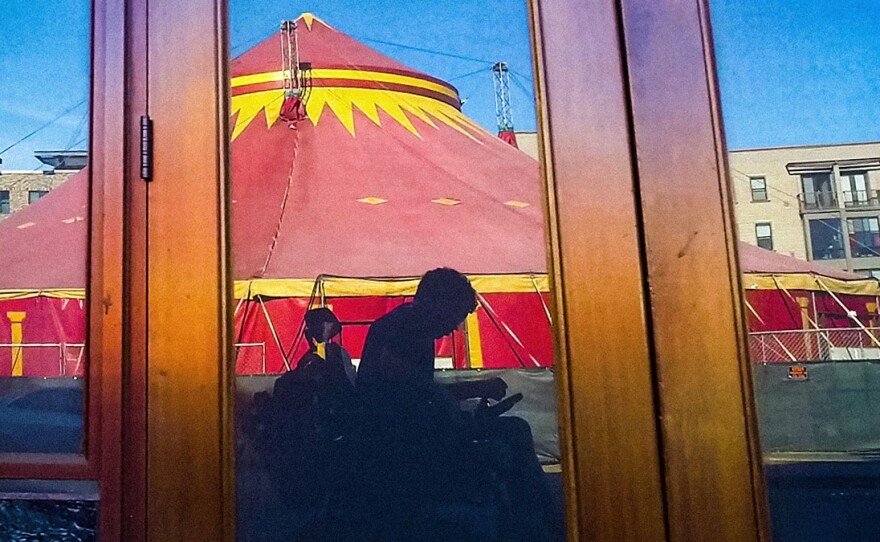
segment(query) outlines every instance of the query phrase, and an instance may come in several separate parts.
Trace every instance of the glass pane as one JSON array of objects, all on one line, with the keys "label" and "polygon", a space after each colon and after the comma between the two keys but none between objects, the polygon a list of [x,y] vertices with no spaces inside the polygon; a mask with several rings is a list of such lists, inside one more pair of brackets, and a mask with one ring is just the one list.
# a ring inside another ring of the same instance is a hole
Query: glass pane
[{"label": "glass pane", "polygon": [[81,453],[83,446],[83,421],[86,328],[85,295],[88,248],[88,170],[89,101],[90,1],[70,0],[63,2],[11,0],[0,5],[0,137],[0,357],[0,453]]},{"label": "glass pane", "polygon": [[299,16],[286,1],[231,0],[231,145],[237,390],[236,399],[239,540],[564,540],[560,450],[545,241],[544,197],[538,162],[532,63],[526,1],[505,3],[502,11],[488,1],[448,5],[394,1],[378,5],[348,0],[302,4],[322,11]]},{"label": "glass pane", "polygon": [[[863,120],[880,117],[876,88],[848,82],[871,80],[880,68],[880,38],[873,30],[871,5],[863,2],[833,3],[816,0],[800,2],[710,0],[722,103],[739,231],[759,222],[772,222],[775,253],[766,252],[745,236],[739,245],[751,365],[775,542],[880,540],[880,526],[874,518],[880,506],[880,321],[880,284],[875,277],[880,266],[879,202],[868,190],[880,181],[880,125]],[[756,206],[749,198],[750,175],[764,175],[771,202]]]},{"label": "glass pane", "polygon": [[11,542],[32,542],[41,541],[64,542],[93,542],[97,540],[98,508],[98,488],[96,482],[39,480],[1,480],[0,485],[0,540]]},{"label": "glass pane", "polygon": [[816,260],[839,259],[844,258],[844,252],[842,240],[842,228],[840,219],[809,219],[809,228],[812,253],[812,258]]}]

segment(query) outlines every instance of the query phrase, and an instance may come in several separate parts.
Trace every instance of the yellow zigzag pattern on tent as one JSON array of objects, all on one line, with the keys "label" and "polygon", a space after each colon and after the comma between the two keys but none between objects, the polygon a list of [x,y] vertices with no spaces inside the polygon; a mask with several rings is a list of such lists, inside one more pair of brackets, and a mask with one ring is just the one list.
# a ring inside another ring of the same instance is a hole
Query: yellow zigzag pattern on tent
[{"label": "yellow zigzag pattern on tent", "polygon": [[[309,119],[316,126],[324,115],[324,109],[329,108],[352,136],[356,137],[354,114],[355,107],[376,125],[381,126],[379,109],[421,140],[421,135],[412,122],[411,117],[417,118],[436,129],[438,121],[479,143],[478,137],[492,136],[472,120],[450,105],[435,99],[403,92],[381,89],[314,87],[309,92],[306,101],[306,112]],[[232,138],[233,142],[263,110],[269,128],[277,122],[284,99],[283,90],[269,90],[234,96],[231,101],[232,116],[236,116]]]}]

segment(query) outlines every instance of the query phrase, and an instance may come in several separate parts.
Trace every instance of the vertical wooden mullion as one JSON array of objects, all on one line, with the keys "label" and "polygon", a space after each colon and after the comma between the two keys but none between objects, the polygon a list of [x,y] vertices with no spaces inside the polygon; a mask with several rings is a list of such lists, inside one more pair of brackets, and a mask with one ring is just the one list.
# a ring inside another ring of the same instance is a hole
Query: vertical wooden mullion
[{"label": "vertical wooden mullion", "polygon": [[652,317],[670,541],[757,541],[768,537],[751,389],[743,336],[741,296],[735,252],[736,247],[716,86],[707,8],[702,0],[652,2],[621,0],[629,78]]},{"label": "vertical wooden mullion", "polygon": [[232,511],[231,457],[230,380],[225,366],[229,356],[231,285],[228,274],[228,201],[226,183],[227,127],[224,24],[225,0],[202,0],[182,3],[175,0],[149,0],[148,19],[148,105],[154,128],[154,176],[147,189],[147,361],[146,372],[147,422],[147,540],[233,540],[234,534]]},{"label": "vertical wooden mullion", "polygon": [[147,93],[148,87],[148,0],[125,0],[126,38],[126,130],[125,199],[128,216],[125,223],[125,238],[128,245],[126,265],[124,269],[128,303],[125,319],[126,361],[123,368],[123,415],[122,419],[123,481],[123,509],[122,540],[129,542],[146,541],[147,469],[147,327],[147,223],[148,218],[147,185],[140,177],[140,152],[139,121],[141,116],[148,113]]},{"label": "vertical wooden mullion", "polygon": [[91,190],[90,203],[90,272],[88,293],[89,335],[88,355],[89,381],[87,457],[96,464],[100,485],[100,536],[102,540],[120,540],[122,516],[122,458],[121,439],[123,343],[123,318],[126,301],[123,272],[124,250],[123,222],[125,214],[124,195],[125,162],[124,155],[125,125],[125,0],[94,0],[92,4],[92,81],[90,157]]},{"label": "vertical wooden mullion", "polygon": [[549,198],[551,270],[557,315],[557,357],[560,369],[560,409],[566,460],[569,534],[571,540],[665,540],[666,532],[643,277],[630,133],[616,2],[569,0],[553,2],[532,2],[536,36],[540,130]]}]

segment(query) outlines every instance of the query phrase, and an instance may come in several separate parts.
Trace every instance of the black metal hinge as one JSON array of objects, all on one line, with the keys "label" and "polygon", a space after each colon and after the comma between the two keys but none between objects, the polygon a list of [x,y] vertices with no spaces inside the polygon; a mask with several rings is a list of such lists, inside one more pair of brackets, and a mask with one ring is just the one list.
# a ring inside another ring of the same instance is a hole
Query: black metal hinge
[{"label": "black metal hinge", "polygon": [[142,116],[140,120],[140,125],[141,147],[140,151],[141,165],[141,178],[146,181],[151,181],[153,174],[153,131],[152,120],[147,116]]}]

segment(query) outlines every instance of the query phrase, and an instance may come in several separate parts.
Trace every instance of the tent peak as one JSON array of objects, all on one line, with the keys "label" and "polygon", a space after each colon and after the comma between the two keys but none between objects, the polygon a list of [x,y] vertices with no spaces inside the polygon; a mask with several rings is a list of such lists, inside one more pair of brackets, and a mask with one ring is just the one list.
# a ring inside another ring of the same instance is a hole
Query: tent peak
[{"label": "tent peak", "polygon": [[319,18],[312,13],[308,12],[304,12],[295,20],[299,21],[303,21],[306,25],[307,29],[311,32],[313,24],[316,21],[325,26],[329,28],[333,28],[323,20]]}]

